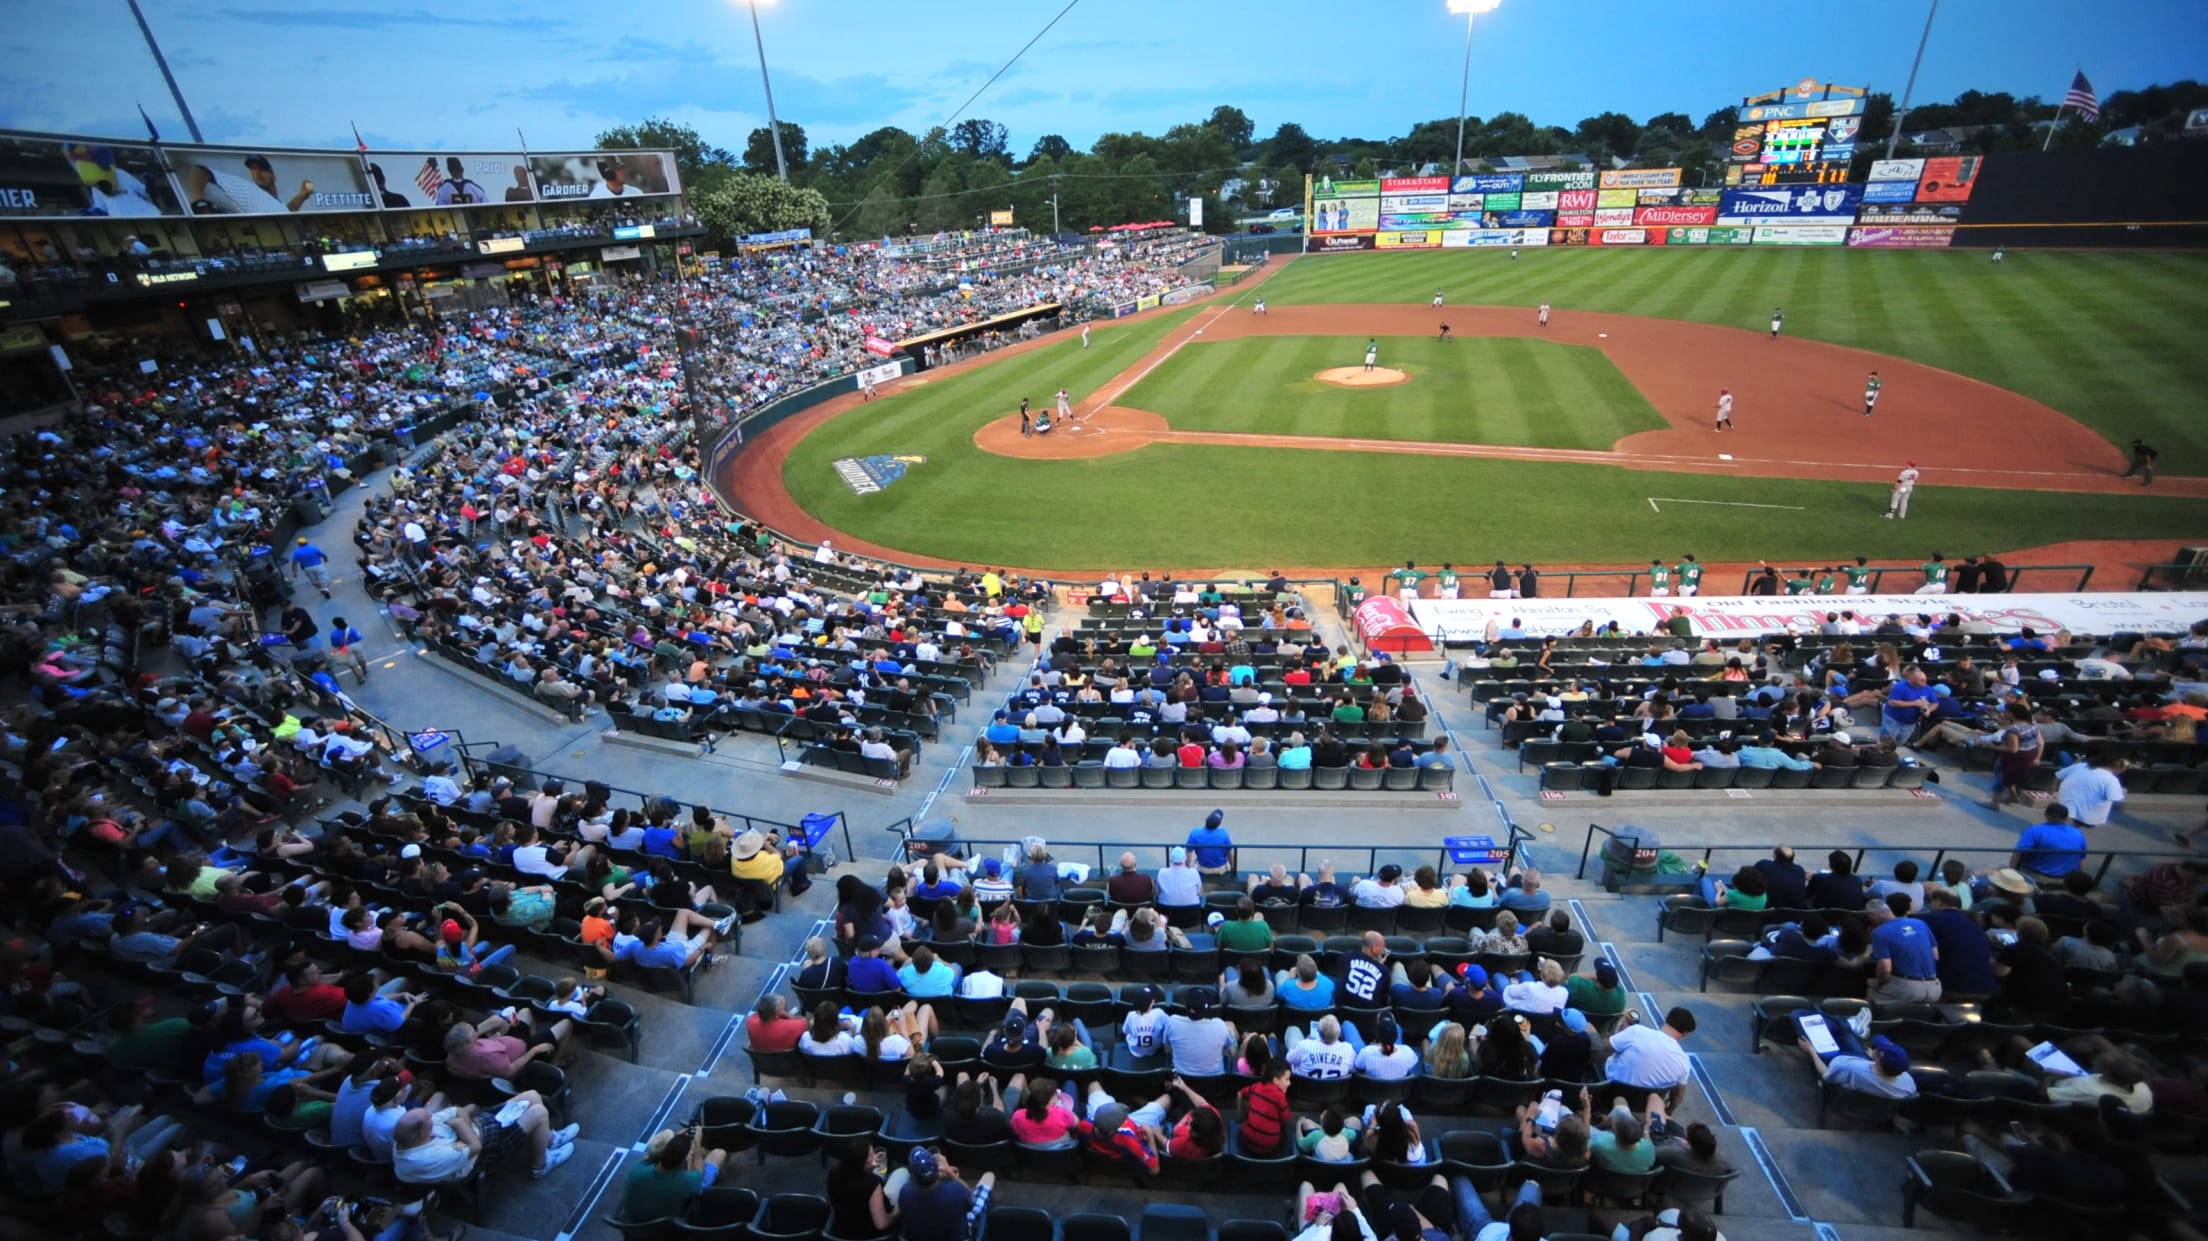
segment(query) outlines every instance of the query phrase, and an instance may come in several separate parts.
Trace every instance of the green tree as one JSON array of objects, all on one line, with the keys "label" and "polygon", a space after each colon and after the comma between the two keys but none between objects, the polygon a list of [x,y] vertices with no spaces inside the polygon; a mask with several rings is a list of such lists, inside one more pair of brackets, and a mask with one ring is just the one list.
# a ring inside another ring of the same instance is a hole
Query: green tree
[{"label": "green tree", "polygon": [[963,156],[942,160],[922,184],[919,200],[912,204],[912,214],[923,232],[945,231],[971,226],[972,220],[966,216],[961,194],[965,186],[963,171],[968,162]]},{"label": "green tree", "polygon": [[832,219],[826,199],[814,189],[785,184],[774,176],[731,172],[725,183],[691,199],[700,219],[715,238],[725,241],[747,234],[798,228],[811,228],[817,236],[826,236]]},{"label": "green tree", "polygon": [[853,219],[853,232],[864,239],[904,234],[911,220],[906,205],[896,192],[894,182],[885,181],[875,185],[862,200]]},{"label": "green tree", "polygon": [[1583,119],[1573,133],[1573,139],[1578,149],[1598,160],[1611,156],[1627,156],[1635,150],[1641,128],[1625,114],[1612,111]]},{"label": "green tree", "polygon": [[1140,133],[1109,132],[1099,136],[1092,146],[1091,152],[1113,165],[1122,164],[1137,155],[1152,155],[1158,141]]},{"label": "green tree", "polygon": [[1137,154],[1120,165],[1111,198],[1117,217],[1102,223],[1141,222],[1170,218],[1174,213],[1166,184],[1156,161],[1148,154]]},{"label": "green tree", "polygon": [[989,212],[1013,209],[1020,222],[1032,225],[1032,217],[1020,217],[1012,196],[1013,175],[997,160],[984,160],[972,164],[966,172],[962,208],[962,216],[976,226],[986,225]]},{"label": "green tree", "polygon": [[[750,131],[743,155],[743,166],[746,171],[770,175],[777,172],[777,163],[770,130],[763,125]],[[808,151],[807,136],[802,126],[792,122],[777,122],[782,138],[783,154],[793,178],[798,177],[806,162]]]},{"label": "green tree", "polygon": [[970,118],[961,121],[949,131],[949,141],[952,148],[972,159],[1008,161],[1008,130],[1003,124],[982,118]]},{"label": "green tree", "polygon": [[660,117],[649,117],[637,124],[613,127],[599,133],[594,140],[597,148],[606,150],[665,149],[673,151],[685,188],[693,195],[718,187],[735,171],[735,163],[728,151],[705,141],[694,128]]},{"label": "green tree", "polygon": [[1028,160],[1030,164],[1047,158],[1055,164],[1063,161],[1074,152],[1071,144],[1062,136],[1054,133],[1045,135],[1038,139],[1031,150]]},{"label": "green tree", "polygon": [[1316,165],[1318,154],[1317,145],[1301,125],[1291,122],[1281,124],[1267,141],[1266,161],[1279,167],[1295,169],[1299,173],[1311,172]]},{"label": "green tree", "polygon": [[1214,109],[1204,123],[1204,127],[1218,134],[1238,157],[1251,146],[1254,135],[1254,126],[1251,120],[1241,109],[1228,105],[1220,105]]},{"label": "green tree", "polygon": [[1047,153],[1030,159],[1009,188],[1011,201],[1018,223],[1038,232],[1048,232],[1052,226],[1051,200],[1061,168],[1059,162]]}]

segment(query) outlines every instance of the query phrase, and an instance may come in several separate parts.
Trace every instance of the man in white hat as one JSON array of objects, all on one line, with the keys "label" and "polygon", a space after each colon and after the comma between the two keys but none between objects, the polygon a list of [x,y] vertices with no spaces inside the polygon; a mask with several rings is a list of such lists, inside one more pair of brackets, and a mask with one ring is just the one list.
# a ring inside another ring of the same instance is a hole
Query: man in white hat
[{"label": "man in white hat", "polygon": [[1183,846],[1173,846],[1169,854],[1169,864],[1158,873],[1157,880],[1158,890],[1157,903],[1162,906],[1193,906],[1201,904],[1203,897],[1203,884],[1201,875],[1189,862],[1188,850]]}]

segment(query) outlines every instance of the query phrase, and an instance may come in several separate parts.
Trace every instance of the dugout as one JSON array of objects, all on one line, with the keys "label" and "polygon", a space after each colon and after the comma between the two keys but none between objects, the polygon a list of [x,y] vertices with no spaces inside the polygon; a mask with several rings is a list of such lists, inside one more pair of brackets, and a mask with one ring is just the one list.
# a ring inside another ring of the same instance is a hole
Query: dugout
[{"label": "dugout", "polygon": [[1984,161],[1952,244],[1959,247],[2208,247],[2208,140],[2141,145],[2033,152],[2003,152]]},{"label": "dugout", "polygon": [[[928,370],[927,350],[961,342],[986,333],[1010,331],[1027,322],[1043,319],[1057,320],[1063,309],[1059,303],[1052,302],[1026,308],[977,322],[957,325],[897,342],[897,348],[912,359],[917,369]],[[1046,330],[1055,326],[1046,324]]]}]

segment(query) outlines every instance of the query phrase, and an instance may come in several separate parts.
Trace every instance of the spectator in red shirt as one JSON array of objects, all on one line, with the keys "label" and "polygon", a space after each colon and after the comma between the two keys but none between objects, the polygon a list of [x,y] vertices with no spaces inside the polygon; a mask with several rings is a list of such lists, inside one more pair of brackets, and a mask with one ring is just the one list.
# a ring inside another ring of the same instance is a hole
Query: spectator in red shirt
[{"label": "spectator in red shirt", "polygon": [[313,961],[304,961],[286,972],[286,985],[271,993],[263,1007],[288,1021],[299,1023],[317,1023],[335,1019],[342,1015],[347,1002],[341,986],[323,981],[319,967]]},{"label": "spectator in red shirt", "polygon": [[754,1013],[746,1019],[745,1028],[750,1050],[765,1052],[785,1052],[795,1050],[799,1039],[809,1027],[805,1019],[787,1013],[785,997],[775,992],[761,996]]},{"label": "spectator in red shirt", "polygon": [[1176,752],[1179,766],[1183,768],[1198,768],[1203,766],[1206,756],[1206,748],[1192,739],[1188,739],[1178,746]]},{"label": "spectator in red shirt", "polygon": [[1241,1146],[1245,1154],[1263,1159],[1285,1153],[1293,1127],[1294,1115],[1287,1094],[1291,1071],[1286,1057],[1270,1061],[1263,1078],[1240,1091]]}]

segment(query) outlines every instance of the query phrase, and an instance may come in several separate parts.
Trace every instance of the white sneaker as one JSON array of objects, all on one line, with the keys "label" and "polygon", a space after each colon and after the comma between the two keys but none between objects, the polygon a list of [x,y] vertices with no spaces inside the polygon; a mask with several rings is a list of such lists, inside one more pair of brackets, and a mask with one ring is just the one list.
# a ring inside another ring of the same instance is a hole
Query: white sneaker
[{"label": "white sneaker", "polygon": [[533,1179],[542,1179],[574,1155],[574,1148],[572,1144],[551,1147],[547,1151],[543,1165],[532,1172]]},{"label": "white sneaker", "polygon": [[550,1136],[550,1146],[555,1147],[564,1147],[570,1145],[579,1134],[579,1124],[571,1123],[563,1128],[553,1131]]}]

